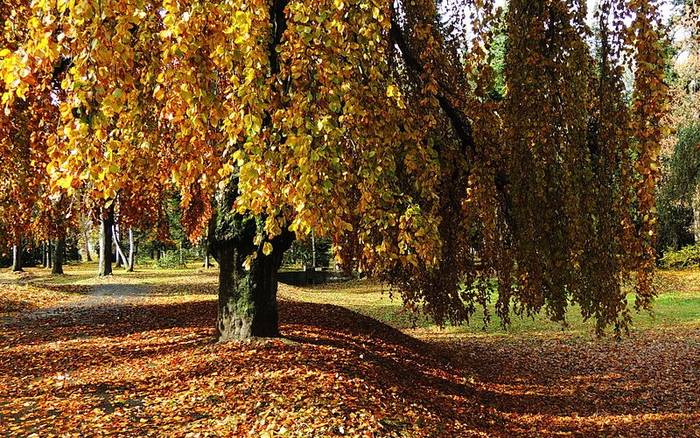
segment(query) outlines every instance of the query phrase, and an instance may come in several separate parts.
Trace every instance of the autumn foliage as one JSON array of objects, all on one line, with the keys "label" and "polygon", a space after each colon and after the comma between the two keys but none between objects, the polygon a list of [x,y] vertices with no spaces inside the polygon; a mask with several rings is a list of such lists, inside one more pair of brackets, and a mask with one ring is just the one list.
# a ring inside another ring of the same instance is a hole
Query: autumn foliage
[{"label": "autumn foliage", "polygon": [[[273,255],[275,239],[289,230],[301,239],[311,232],[333,238],[339,259],[346,267],[374,274],[393,284],[409,306],[427,311],[440,323],[463,323],[491,299],[490,279],[497,278],[497,311],[505,322],[511,310],[524,315],[544,309],[554,320],[563,320],[569,303],[578,303],[584,316],[597,319],[599,332],[611,324],[622,331],[630,320],[621,283],[632,276],[637,280],[637,306],[647,308],[651,300],[656,222],[654,198],[663,115],[667,108],[656,6],[651,0],[605,0],[598,11],[600,28],[594,33],[586,22],[586,1],[512,0],[504,12],[491,1],[456,1],[449,15],[434,1],[325,0],[319,1],[34,0],[3,1],[0,71],[4,114],[0,128],[4,162],[36,167],[31,172],[13,171],[3,196],[10,197],[20,187],[91,210],[116,206],[124,222],[150,221],[159,214],[158,200],[169,186],[181,191],[183,222],[193,240],[203,236],[221,199],[227,199],[233,215],[252,216],[259,222],[245,262],[237,259],[236,268],[252,288],[256,283],[243,273],[259,259]],[[508,41],[504,96],[494,94],[495,73],[488,62],[494,29],[504,22]],[[631,102],[626,102],[622,65],[635,64]],[[602,48],[597,56],[588,45],[592,39]],[[2,216],[23,217],[10,209]]]}]

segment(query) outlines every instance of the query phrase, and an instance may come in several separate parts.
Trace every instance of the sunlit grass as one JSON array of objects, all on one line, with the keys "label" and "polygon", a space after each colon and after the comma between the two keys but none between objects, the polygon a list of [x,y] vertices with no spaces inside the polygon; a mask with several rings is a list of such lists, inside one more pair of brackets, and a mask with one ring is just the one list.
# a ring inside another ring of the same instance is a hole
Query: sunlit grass
[{"label": "sunlit grass", "polygon": [[[571,306],[567,314],[567,326],[551,321],[543,314],[532,317],[523,317],[512,315],[510,325],[504,329],[491,304],[487,309],[492,318],[487,326],[483,322],[483,312],[478,310],[469,325],[438,327],[425,315],[415,315],[404,307],[399,296],[391,296],[388,286],[373,281],[364,280],[305,287],[280,286],[279,294],[281,298],[315,303],[339,305],[416,335],[452,335],[467,334],[471,336],[557,336],[562,335],[590,337],[594,334],[595,321],[584,321],[577,306]],[[66,275],[52,276],[49,269],[39,268],[27,268],[25,273],[17,275],[6,269],[0,271],[0,282],[25,284],[30,286],[51,285],[66,285],[87,286],[107,283],[128,284],[150,286],[157,295],[174,295],[197,294],[202,297],[210,294],[212,299],[216,293],[218,269],[203,270],[200,263],[191,263],[185,268],[155,268],[151,266],[138,266],[135,272],[128,272],[124,269],[115,267],[113,275],[107,278],[97,278],[97,263],[68,264],[65,268]],[[700,270],[667,270],[658,272],[657,287],[659,294],[653,305],[652,312],[637,312],[632,309],[633,331],[679,327],[700,327]],[[631,307],[635,299],[631,293],[628,298]]]},{"label": "sunlit grass", "polygon": [[[591,320],[584,321],[577,306],[571,306],[567,314],[566,326],[550,320],[543,314],[530,317],[511,316],[511,324],[504,329],[491,304],[487,309],[492,318],[486,327],[483,322],[483,312],[479,309],[469,325],[438,327],[426,316],[416,316],[404,309],[399,296],[390,297],[388,286],[367,281],[342,284],[317,286],[309,288],[291,288],[283,294],[292,298],[319,303],[340,305],[376,319],[392,326],[419,334],[460,334],[501,336],[514,335],[546,335],[565,334],[579,336],[589,336],[594,334],[595,322]],[[655,301],[651,312],[631,310],[633,323],[632,331],[656,328],[670,328],[676,326],[700,327],[700,270],[688,270],[684,271],[658,271],[658,288],[659,294]],[[633,308],[634,297],[631,293],[627,298]]]}]

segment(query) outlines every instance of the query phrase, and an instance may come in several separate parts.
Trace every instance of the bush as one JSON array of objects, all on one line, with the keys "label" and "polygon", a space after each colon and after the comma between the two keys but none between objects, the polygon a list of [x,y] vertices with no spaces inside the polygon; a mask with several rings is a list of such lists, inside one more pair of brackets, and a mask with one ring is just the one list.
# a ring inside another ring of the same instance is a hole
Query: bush
[{"label": "bush", "polygon": [[661,265],[666,268],[687,268],[700,266],[700,244],[686,246],[677,251],[668,251],[661,260]]},{"label": "bush", "polygon": [[172,269],[185,267],[187,263],[199,261],[203,263],[204,257],[199,248],[183,248],[182,253],[182,260],[179,249],[163,251],[159,259],[152,258],[147,254],[137,254],[136,266],[152,266],[155,268],[168,269]]},{"label": "bush", "polygon": [[[312,266],[312,249],[311,238],[303,241],[295,240],[289,250],[285,252],[283,262],[285,267],[302,265],[307,266]],[[333,257],[332,250],[332,243],[330,239],[324,238],[318,238],[315,240],[316,254],[316,267],[328,267]]]}]

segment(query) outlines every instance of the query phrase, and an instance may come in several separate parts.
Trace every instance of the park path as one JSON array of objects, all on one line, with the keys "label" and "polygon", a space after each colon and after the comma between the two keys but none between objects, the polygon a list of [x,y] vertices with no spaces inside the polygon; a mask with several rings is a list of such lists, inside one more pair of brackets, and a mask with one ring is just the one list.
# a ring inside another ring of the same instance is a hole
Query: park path
[{"label": "park path", "polygon": [[92,285],[90,291],[79,300],[71,302],[63,303],[59,305],[35,310],[23,314],[22,318],[33,320],[38,320],[60,316],[72,320],[85,319],[89,318],[91,311],[98,307],[104,307],[134,305],[148,297],[150,288],[146,285],[138,284],[126,284],[114,283],[118,279],[108,278],[101,283]]}]

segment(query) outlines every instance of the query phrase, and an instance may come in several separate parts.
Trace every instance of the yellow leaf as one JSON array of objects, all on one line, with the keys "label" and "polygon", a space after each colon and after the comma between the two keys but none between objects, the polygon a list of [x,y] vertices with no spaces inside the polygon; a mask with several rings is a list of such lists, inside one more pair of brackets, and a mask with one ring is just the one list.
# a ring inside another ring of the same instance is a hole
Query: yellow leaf
[{"label": "yellow leaf", "polygon": [[73,179],[72,175],[65,175],[57,180],[56,183],[58,186],[64,189],[68,189],[71,186]]},{"label": "yellow leaf", "polygon": [[263,254],[266,255],[266,256],[271,254],[273,249],[273,247],[271,243],[269,242],[265,242],[263,245]]}]

